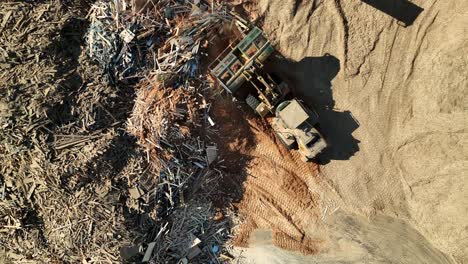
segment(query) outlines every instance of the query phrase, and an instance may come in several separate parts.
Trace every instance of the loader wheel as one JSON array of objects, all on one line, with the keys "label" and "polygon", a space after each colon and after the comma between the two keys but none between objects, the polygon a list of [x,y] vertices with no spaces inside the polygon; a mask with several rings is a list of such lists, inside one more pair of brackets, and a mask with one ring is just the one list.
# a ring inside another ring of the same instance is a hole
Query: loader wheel
[{"label": "loader wheel", "polygon": [[246,99],[245,102],[246,100],[246,102],[249,106],[250,107],[256,112],[257,107],[260,105],[260,101],[256,98],[253,96],[249,94]]}]

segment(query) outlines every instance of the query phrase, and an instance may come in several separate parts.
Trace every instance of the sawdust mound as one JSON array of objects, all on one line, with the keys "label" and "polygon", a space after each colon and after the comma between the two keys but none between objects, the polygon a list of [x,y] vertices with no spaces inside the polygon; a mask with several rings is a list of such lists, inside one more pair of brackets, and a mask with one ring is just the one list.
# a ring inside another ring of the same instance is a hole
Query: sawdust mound
[{"label": "sawdust mound", "polygon": [[[221,134],[232,135],[225,139],[227,152],[238,157],[238,163],[242,164],[239,159],[245,156],[249,157],[243,168],[239,168],[234,164],[230,164],[237,169],[237,173],[228,174],[234,181],[241,182],[242,196],[236,206],[242,221],[235,238],[234,244],[238,246],[248,246],[249,239],[251,232],[258,228],[269,229],[273,231],[273,243],[282,248],[301,252],[305,254],[316,253],[320,242],[314,240],[305,230],[306,226],[317,217],[318,204],[319,196],[311,191],[308,186],[314,183],[318,168],[315,164],[302,162],[296,152],[291,153],[277,141],[266,122],[244,112],[242,108],[233,107],[233,103],[226,100],[221,104],[215,104],[214,110],[217,120],[222,120],[223,113],[228,113],[231,125],[221,124]],[[239,179],[244,170],[247,177]],[[244,133],[235,133],[241,128]],[[230,185],[223,187],[233,189]],[[230,160],[235,160],[232,155]]]},{"label": "sawdust mound", "polygon": [[238,245],[246,245],[246,240],[253,227],[271,229],[273,233],[273,243],[281,248],[298,251],[308,254],[317,252],[318,243],[310,238],[304,229],[317,217],[318,196],[309,190],[308,185],[312,184],[313,178],[317,172],[317,166],[313,164],[307,164],[301,161],[295,154],[289,154],[285,148],[278,144],[273,136],[258,129],[255,134],[257,143],[250,155],[255,157],[246,169],[249,176],[244,184],[245,190],[243,199],[239,204],[239,212],[246,219],[237,239]]},{"label": "sawdust mound", "polygon": [[[295,93],[317,109],[322,130],[332,146],[328,152],[329,159],[322,168],[324,180],[332,186],[348,209],[371,217],[376,214],[384,214],[407,221],[432,243],[433,247],[442,251],[459,263],[467,263],[467,192],[466,128],[467,68],[467,19],[468,1],[453,2],[432,0],[390,1],[299,1],[259,0],[257,7],[263,22],[263,29],[284,57],[294,62],[283,67],[294,81]],[[405,26],[400,24],[412,11],[408,8],[400,8],[411,4],[420,11],[413,14],[415,19]],[[397,257],[399,261],[409,263],[404,255]],[[388,241],[395,246],[394,253],[400,247],[399,243]],[[427,259],[426,263],[437,263]]]}]

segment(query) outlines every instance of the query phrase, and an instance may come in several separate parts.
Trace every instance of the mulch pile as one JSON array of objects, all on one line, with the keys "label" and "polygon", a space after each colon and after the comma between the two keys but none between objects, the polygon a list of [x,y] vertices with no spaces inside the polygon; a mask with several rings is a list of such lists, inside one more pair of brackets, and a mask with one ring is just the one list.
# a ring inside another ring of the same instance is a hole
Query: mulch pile
[{"label": "mulch pile", "polygon": [[231,261],[229,240],[233,214],[228,208],[223,211],[214,208],[209,198],[222,174],[222,160],[217,159],[217,146],[209,137],[216,133],[210,116],[211,100],[209,96],[210,85],[203,72],[202,62],[204,51],[221,25],[231,19],[227,7],[220,4],[197,1],[164,0],[160,1],[117,1],[110,1],[33,1],[0,3],[0,163],[0,262],[43,263],[111,263],[134,262],[169,263],[222,263]]}]

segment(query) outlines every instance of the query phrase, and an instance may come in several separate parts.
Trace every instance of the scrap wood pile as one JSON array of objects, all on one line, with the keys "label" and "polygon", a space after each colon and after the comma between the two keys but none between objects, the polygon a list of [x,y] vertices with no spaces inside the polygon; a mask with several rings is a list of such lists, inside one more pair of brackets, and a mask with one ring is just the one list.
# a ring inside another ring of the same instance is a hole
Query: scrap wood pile
[{"label": "scrap wood pile", "polygon": [[[216,212],[208,201],[201,199],[195,199],[184,207],[180,207],[171,214],[168,219],[172,224],[163,226],[164,234],[161,239],[151,243],[150,246],[154,246],[153,259],[154,263],[224,263],[234,259],[226,251],[223,247],[230,233],[225,222],[224,216],[216,213]],[[211,220],[215,214],[214,220]],[[168,256],[168,252],[172,253]]]},{"label": "scrap wood pile", "polygon": [[[10,69],[0,77],[9,83],[0,105],[2,127],[0,151],[2,166],[0,178],[0,260],[20,261],[37,260],[44,262],[60,261],[90,263],[112,262],[191,263],[221,263],[229,260],[226,241],[229,237],[229,212],[217,212],[206,198],[216,185],[221,173],[218,169],[217,149],[207,136],[214,121],[209,117],[210,103],[204,94],[210,86],[201,72],[203,52],[219,26],[230,19],[225,6],[197,1],[146,1],[143,6],[117,1],[99,1],[92,6],[86,18],[76,19],[55,3],[2,3],[2,56],[1,66]],[[34,37],[11,39],[18,31],[39,34],[40,38]],[[16,55],[12,57],[14,45],[24,47]],[[31,69],[39,73],[39,79],[30,73]],[[30,69],[22,66],[25,62],[31,62]],[[46,23],[44,27],[34,26],[40,22]]]},{"label": "scrap wood pile", "polygon": [[[158,22],[152,17],[148,16],[143,13],[136,14],[135,7],[130,5],[125,1],[99,1],[93,5],[89,11],[88,18],[90,23],[86,37],[88,56],[99,64],[111,82],[121,81],[129,79],[138,79],[138,74],[143,72],[147,69],[152,69],[153,57],[148,58],[151,49],[157,44],[155,34],[162,32],[165,25]],[[158,1],[159,8],[166,1]]]},{"label": "scrap wood pile", "polygon": [[172,74],[178,73],[194,78],[196,75],[201,53],[200,45],[202,40],[207,41],[214,30],[221,23],[230,19],[225,7],[221,5],[212,5],[204,4],[199,1],[177,1],[173,0],[155,1],[139,1],[145,4],[132,5],[122,0],[116,1],[99,1],[93,5],[88,16],[90,24],[87,36],[88,50],[88,55],[99,63],[112,81],[118,80],[139,79],[145,75],[148,71],[157,70],[159,75],[163,78],[163,73]]},{"label": "scrap wood pile", "polygon": [[[117,203],[122,191],[105,196],[98,195],[101,188],[116,184],[108,181],[110,176],[104,169],[98,174],[92,170],[106,163],[113,143],[122,133],[118,131],[118,120],[124,117],[112,108],[119,108],[128,103],[116,98],[120,93],[95,74],[97,68],[80,57],[80,35],[86,31],[84,19],[72,17],[58,2],[39,2],[0,2],[1,27],[0,36],[1,92],[0,101],[0,214],[0,263],[25,263],[33,261],[41,263],[60,262],[80,262],[87,259],[91,262],[119,262],[118,250],[125,241],[132,241],[134,236],[128,229],[128,225],[120,215],[124,208]],[[102,181],[95,180],[102,175]],[[118,177],[125,177],[124,172]]]},{"label": "scrap wood pile", "polygon": [[[168,32],[166,40],[155,53],[155,68],[136,86],[137,94],[133,111],[128,123],[128,130],[137,137],[139,145],[146,151],[151,171],[158,176],[153,201],[157,202],[157,215],[168,221],[162,221],[164,226],[172,222],[172,230],[165,233],[159,241],[155,255],[157,262],[162,262],[166,251],[174,252],[164,261],[199,261],[199,263],[220,262],[216,256],[224,256],[224,261],[230,258],[223,254],[219,245],[225,244],[228,237],[225,220],[217,219],[222,222],[217,224],[210,220],[199,226],[196,211],[191,204],[204,200],[202,196],[206,196],[209,191],[216,187],[216,180],[221,177],[220,172],[213,163],[217,154],[216,146],[207,141],[206,134],[212,121],[209,116],[210,105],[203,95],[209,87],[207,80],[200,74],[201,46],[206,44],[209,37],[228,16],[223,9],[208,11],[208,7],[193,5],[187,9],[172,7],[166,7],[165,11],[177,13],[164,18],[167,23],[169,18],[175,20],[175,29]],[[211,208],[196,207],[203,210],[205,222],[209,215],[214,216]],[[209,234],[211,229],[206,224],[217,227],[216,232]],[[206,191],[201,196],[197,193],[198,188]],[[190,210],[194,213],[187,214],[186,210]],[[188,17],[180,16],[187,12]],[[179,214],[183,212],[183,220]]]}]

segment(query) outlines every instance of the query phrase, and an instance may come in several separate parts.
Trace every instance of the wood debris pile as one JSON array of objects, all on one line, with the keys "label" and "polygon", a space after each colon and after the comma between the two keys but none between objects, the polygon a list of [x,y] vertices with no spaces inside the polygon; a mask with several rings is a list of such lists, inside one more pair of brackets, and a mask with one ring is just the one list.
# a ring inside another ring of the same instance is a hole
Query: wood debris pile
[{"label": "wood debris pile", "polygon": [[[154,18],[148,13],[136,12],[135,7],[122,0],[116,1],[97,1],[91,8],[88,15],[88,19],[90,22],[86,36],[87,48],[87,55],[98,63],[112,83],[125,80],[130,81],[137,79],[142,72],[153,67],[154,60],[150,51],[157,43],[158,38],[157,35],[163,32],[166,25],[156,22]],[[159,1],[155,4],[159,10],[166,1]],[[156,6],[151,5],[154,10]]]},{"label": "wood debris pile", "polygon": [[[99,1],[91,7],[88,17],[91,22],[86,36],[89,56],[100,64],[111,81],[138,80],[148,71],[157,69],[160,73],[165,72],[183,72],[193,77],[197,72],[201,39],[207,39],[207,31],[211,30],[221,22],[229,20],[225,7],[218,5],[210,6],[199,1],[176,1],[172,0],[154,1],[142,1],[143,5],[131,4],[123,0],[115,1]],[[185,28],[186,32],[181,33]],[[185,53],[180,52],[185,49]]]},{"label": "wood debris pile", "polygon": [[[214,211],[209,201],[201,199],[190,203],[186,206],[179,208],[170,216],[170,220],[173,224],[164,238],[163,243],[157,245],[155,249],[155,263],[162,263],[165,261],[171,263],[179,260],[202,263],[219,263],[232,260],[229,254],[223,253],[224,249],[219,245],[224,245],[230,236],[230,232],[227,228],[226,222],[228,217]],[[170,251],[174,255],[169,259],[164,259],[159,257],[165,255],[163,251]]]},{"label": "wood debris pile", "polygon": [[82,39],[86,30],[86,21],[82,18],[71,16],[61,4],[53,2],[28,3],[10,2],[1,2],[0,63],[4,69],[0,73],[1,86],[0,113],[1,132],[0,137],[0,235],[0,263],[7,263],[34,260],[41,263],[60,262],[81,262],[86,259],[90,262],[119,262],[118,251],[124,241],[132,241],[134,236],[128,228],[123,216],[124,208],[117,203],[126,191],[123,184],[118,191],[106,196],[100,192],[103,187],[117,188],[117,183],[109,180],[115,173],[109,173],[109,158],[116,159],[113,147],[124,135],[118,128],[125,120],[125,113],[119,113],[114,109],[125,109],[129,102],[118,99],[127,92],[110,86],[96,73],[99,69],[81,57]]},{"label": "wood debris pile", "polygon": [[[216,157],[216,148],[206,135],[210,130],[209,113],[210,105],[205,97],[206,91],[210,88],[205,76],[199,74],[203,47],[221,23],[229,18],[224,9],[203,11],[202,7],[192,4],[190,9],[171,7],[171,10],[181,10],[173,19],[177,29],[168,31],[166,40],[157,50],[155,58],[156,66],[137,86],[137,95],[134,108],[128,123],[128,130],[137,137],[138,143],[146,152],[150,169],[157,177],[157,187],[153,189],[142,186],[142,193],[154,193],[154,197],[148,199],[157,202],[157,216],[165,220],[161,221],[162,228],[170,223],[171,229],[165,232],[156,241],[158,246],[154,259],[159,263],[163,260],[171,262],[188,260],[198,263],[205,263],[216,260],[225,250],[220,247],[228,239],[227,220],[223,219],[217,224],[209,217],[214,215],[211,207],[196,207],[204,211],[204,217],[197,218],[196,209],[193,216],[186,216],[186,210],[193,210],[193,204],[198,203],[205,194],[197,191],[210,184],[213,189],[216,185],[215,181],[221,177],[221,172],[213,162]],[[186,228],[207,239],[198,245],[188,246]],[[185,241],[176,243],[173,239],[180,238],[182,233]],[[183,212],[183,216],[192,220],[180,219],[179,215]],[[184,225],[183,229],[173,229],[178,225]],[[217,234],[212,231],[215,226],[219,229]],[[168,255],[163,252],[173,252]],[[165,21],[170,24],[166,16]],[[210,249],[210,243],[214,250]]]},{"label": "wood debris pile", "polygon": [[5,85],[0,91],[0,120],[2,128],[0,138],[0,261],[26,262],[32,260],[45,263],[57,262],[82,263],[119,263],[124,262],[181,263],[221,263],[229,260],[226,248],[230,221],[224,212],[217,212],[205,198],[216,185],[222,173],[217,168],[217,149],[207,135],[211,133],[210,104],[206,96],[209,85],[201,72],[203,51],[219,25],[230,18],[222,5],[211,5],[198,1],[147,1],[147,5],[137,7],[125,1],[99,1],[85,12],[88,17],[77,17],[72,6],[66,8],[53,0],[36,3],[0,2],[0,82]]}]

